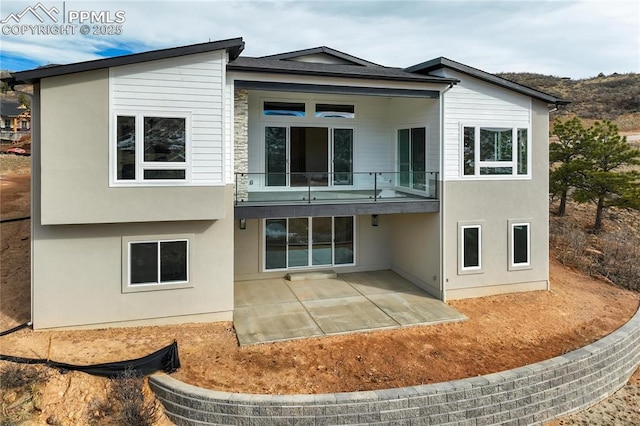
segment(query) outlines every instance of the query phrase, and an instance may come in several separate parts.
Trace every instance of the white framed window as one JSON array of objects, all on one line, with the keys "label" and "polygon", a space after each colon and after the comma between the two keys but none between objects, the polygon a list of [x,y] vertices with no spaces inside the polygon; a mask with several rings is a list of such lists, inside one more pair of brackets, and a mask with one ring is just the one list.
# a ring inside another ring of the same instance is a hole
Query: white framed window
[{"label": "white framed window", "polygon": [[527,127],[473,126],[464,125],[461,129],[461,171],[463,177],[510,177],[525,178],[530,177],[530,167],[531,163],[530,152],[530,133]]},{"label": "white framed window", "polygon": [[190,278],[190,246],[191,236],[165,236],[161,238],[149,237],[125,237],[122,242],[123,264],[122,292],[130,292],[184,288],[191,287]]},{"label": "white framed window", "polygon": [[331,217],[272,218],[264,220],[264,270],[279,270],[313,268],[329,266],[355,265],[355,216],[338,216]]},{"label": "white framed window", "polygon": [[459,259],[458,272],[460,274],[482,273],[482,222],[458,222],[458,229],[459,238],[458,249],[458,255]]},{"label": "white framed window", "polygon": [[263,107],[262,112],[264,116],[277,116],[300,117],[306,117],[306,105],[305,101],[274,101],[264,100],[262,103]]},{"label": "white framed window", "polygon": [[181,113],[138,112],[120,111],[113,115],[113,137],[114,143],[112,165],[113,163],[113,183],[118,184],[145,183],[156,184],[163,183],[167,184],[184,183],[190,181],[190,134],[191,122],[190,115]]},{"label": "white framed window", "polygon": [[531,267],[531,247],[530,240],[531,232],[531,223],[526,220],[509,220],[509,270],[530,269]]},{"label": "white framed window", "polygon": [[355,104],[345,104],[323,103],[315,103],[315,117],[322,118],[331,118],[348,119],[352,119],[356,118]]}]

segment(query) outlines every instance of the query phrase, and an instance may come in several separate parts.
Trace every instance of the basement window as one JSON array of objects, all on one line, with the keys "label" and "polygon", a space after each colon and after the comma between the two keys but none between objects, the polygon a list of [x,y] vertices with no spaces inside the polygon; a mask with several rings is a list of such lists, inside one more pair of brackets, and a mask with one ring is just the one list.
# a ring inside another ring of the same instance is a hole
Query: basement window
[{"label": "basement window", "polygon": [[458,222],[459,241],[458,246],[458,272],[460,275],[476,273],[482,273],[482,222]]},{"label": "basement window", "polygon": [[127,266],[123,272],[123,292],[130,292],[190,287],[189,265],[190,251],[190,238],[176,238],[170,237],[161,239],[145,239],[123,238],[123,264]]},{"label": "basement window", "polygon": [[509,243],[510,249],[509,270],[530,269],[531,267],[530,229],[530,223],[523,221],[510,221],[509,226]]}]

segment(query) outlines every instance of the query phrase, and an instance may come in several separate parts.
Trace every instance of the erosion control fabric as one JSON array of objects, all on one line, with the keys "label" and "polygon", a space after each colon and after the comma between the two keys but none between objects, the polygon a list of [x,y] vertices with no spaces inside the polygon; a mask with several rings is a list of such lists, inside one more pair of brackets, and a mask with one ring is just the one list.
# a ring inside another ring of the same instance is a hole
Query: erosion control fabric
[{"label": "erosion control fabric", "polygon": [[18,357],[0,354],[0,360],[26,364],[43,364],[64,371],[72,370],[84,372],[89,374],[111,378],[121,377],[126,373],[133,373],[139,376],[145,376],[158,371],[162,371],[168,373],[175,371],[180,367],[177,342],[174,341],[172,344],[146,356],[132,360],[83,366],[68,364],[49,360]]}]

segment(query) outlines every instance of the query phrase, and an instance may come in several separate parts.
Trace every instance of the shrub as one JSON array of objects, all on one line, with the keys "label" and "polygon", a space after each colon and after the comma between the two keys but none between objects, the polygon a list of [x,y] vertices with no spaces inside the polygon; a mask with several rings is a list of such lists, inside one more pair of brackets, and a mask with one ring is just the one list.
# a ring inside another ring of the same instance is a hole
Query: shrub
[{"label": "shrub", "polygon": [[48,374],[46,369],[30,365],[7,363],[0,371],[0,393],[1,409],[0,426],[21,424],[31,418],[35,412],[39,410],[40,400],[40,386],[44,384],[48,379]]},{"label": "shrub", "polygon": [[134,426],[151,426],[158,422],[162,414],[162,408],[154,396],[145,399],[145,379],[129,369],[119,377],[110,381],[108,395],[105,401],[94,401],[90,409],[90,423],[103,425],[108,424]]}]

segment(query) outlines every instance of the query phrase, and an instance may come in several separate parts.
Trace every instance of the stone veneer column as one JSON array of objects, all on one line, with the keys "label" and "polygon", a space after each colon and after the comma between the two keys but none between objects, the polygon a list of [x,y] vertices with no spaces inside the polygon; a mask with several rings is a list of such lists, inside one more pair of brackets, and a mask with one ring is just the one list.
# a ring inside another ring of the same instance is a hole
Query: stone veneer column
[{"label": "stone veneer column", "polygon": [[234,168],[236,175],[236,202],[246,201],[248,197],[248,187],[247,183],[249,179],[247,175],[242,176],[240,173],[248,173],[248,93],[246,89],[234,89]]}]

